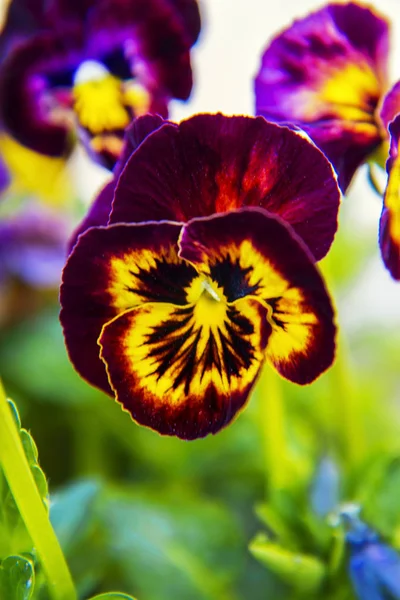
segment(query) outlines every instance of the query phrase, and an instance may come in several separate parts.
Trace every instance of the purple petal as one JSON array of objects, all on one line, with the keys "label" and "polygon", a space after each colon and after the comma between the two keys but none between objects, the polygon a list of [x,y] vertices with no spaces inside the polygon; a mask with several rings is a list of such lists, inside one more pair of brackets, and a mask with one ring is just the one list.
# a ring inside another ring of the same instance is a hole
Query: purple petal
[{"label": "purple petal", "polygon": [[162,90],[169,95],[181,99],[188,99],[192,85],[192,77],[190,61],[190,49],[191,41],[187,36],[183,23],[174,6],[167,0],[102,0],[91,15],[90,46],[92,50],[102,47],[102,52],[110,53],[118,46],[124,45],[127,59],[131,64],[132,74],[138,78],[144,86],[152,92]]},{"label": "purple petal", "polygon": [[0,222],[0,279],[11,277],[17,278],[29,285],[39,287],[55,287],[59,285],[62,269],[65,261],[67,232],[64,221],[42,210],[34,209],[29,210],[10,219]]},{"label": "purple petal", "polygon": [[385,96],[383,102],[382,108],[380,114],[382,120],[385,126],[388,127],[390,122],[400,113],[400,81],[398,81],[389,91]]},{"label": "purple petal", "polygon": [[105,226],[108,222],[111,210],[114,193],[118,178],[131,154],[135,151],[146,137],[166,122],[158,115],[146,115],[134,120],[126,130],[125,135],[125,142],[121,157],[115,166],[113,179],[104,186],[93,202],[86,217],[73,233],[69,242],[69,253],[72,249],[80,235],[92,226]]},{"label": "purple petal", "polygon": [[379,236],[379,241],[383,262],[393,278],[400,281],[400,147],[400,114],[395,119],[389,126],[389,132],[391,136],[391,141],[390,152],[386,167],[388,174],[388,180],[384,195],[383,204],[383,208],[380,221]]},{"label": "purple petal", "polygon": [[82,54],[82,42],[81,31],[75,29],[64,33],[48,33],[42,34],[22,44],[12,52],[2,66],[0,78],[1,98],[1,110],[2,120],[6,129],[22,144],[38,152],[51,156],[62,156],[70,149],[71,143],[68,136],[68,128],[52,121],[48,110],[43,107],[43,102],[47,87],[46,78],[56,73],[71,71],[80,61]]}]

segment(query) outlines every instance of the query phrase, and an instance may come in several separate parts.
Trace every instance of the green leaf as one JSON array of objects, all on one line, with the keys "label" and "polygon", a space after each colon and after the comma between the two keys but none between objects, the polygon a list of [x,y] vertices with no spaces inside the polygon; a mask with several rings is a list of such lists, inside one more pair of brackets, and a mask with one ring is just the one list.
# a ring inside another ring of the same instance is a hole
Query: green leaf
[{"label": "green leaf", "polygon": [[245,555],[242,551],[244,541],[239,534],[236,521],[226,508],[202,499],[193,498],[178,490],[174,493],[169,492],[139,493],[135,490],[130,493],[117,491],[107,495],[100,508],[107,538],[107,565],[110,570],[117,567],[122,576],[123,588],[134,592],[147,600],[169,600],[174,597],[183,600],[233,600],[237,598],[235,584],[244,566]]},{"label": "green leaf", "polygon": [[79,544],[90,526],[93,515],[92,507],[102,487],[98,481],[86,480],[85,481],[77,482],[58,492],[52,497],[52,501],[50,513],[50,519],[64,552],[68,554],[71,548]]},{"label": "green leaf", "polygon": [[390,538],[396,528],[400,523],[399,519],[398,502],[400,491],[400,456],[379,456],[375,463],[369,469],[369,471],[363,479],[358,491],[357,498],[363,508],[363,518],[377,528],[381,534]]},{"label": "green leaf", "polygon": [[270,542],[264,534],[260,534],[254,539],[249,548],[252,554],[273,573],[274,573],[298,592],[311,594],[316,592],[320,589],[325,578],[326,572],[324,564],[315,557],[298,553],[294,553],[282,548],[276,544]]},{"label": "green leaf", "polygon": [[115,592],[111,592],[102,594],[95,596],[88,600],[134,600],[136,599],[131,596],[126,594]]},{"label": "green leaf", "polygon": [[0,563],[0,598],[6,600],[30,600],[33,594],[35,581],[35,575],[32,562],[28,559],[22,556],[14,555],[16,556],[9,556]]}]

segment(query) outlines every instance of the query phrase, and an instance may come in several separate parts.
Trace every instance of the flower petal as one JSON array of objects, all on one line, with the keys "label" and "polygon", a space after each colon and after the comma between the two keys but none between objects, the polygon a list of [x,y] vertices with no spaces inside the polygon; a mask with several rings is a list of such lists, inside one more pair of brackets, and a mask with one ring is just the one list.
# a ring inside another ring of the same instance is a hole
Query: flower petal
[{"label": "flower petal", "polygon": [[389,130],[391,137],[391,145],[389,158],[386,166],[388,174],[388,181],[384,195],[383,206],[380,222],[379,242],[383,261],[386,267],[394,279],[400,280],[400,115],[389,125]]},{"label": "flower petal", "polygon": [[5,127],[17,141],[31,149],[50,156],[62,156],[71,149],[68,126],[56,123],[52,118],[51,111],[43,106],[46,90],[48,86],[47,79],[54,75],[67,84],[71,82],[72,71],[81,57],[82,47],[81,30],[71,29],[62,33],[43,33],[21,44],[11,53],[2,65],[0,86],[1,90],[1,115]]},{"label": "flower petal", "polygon": [[91,227],[98,226],[104,226],[108,224],[109,217],[111,210],[114,193],[118,178],[131,154],[135,151],[146,137],[166,122],[159,115],[145,115],[134,120],[128,127],[125,132],[125,140],[124,145],[120,159],[115,166],[113,179],[104,186],[93,202],[86,216],[73,233],[69,242],[69,251],[71,251],[75,244],[79,235]]},{"label": "flower petal", "polygon": [[290,130],[266,122],[263,118],[227,117],[220,115],[197,115],[177,125],[167,123],[146,139],[128,161],[117,185],[110,222],[138,222],[152,220],[169,220],[182,221],[248,206],[262,207],[286,220],[304,241],[317,259],[322,258],[330,248],[337,226],[337,214],[339,203],[339,193],[330,164],[316,147],[300,135]]},{"label": "flower petal", "polygon": [[186,302],[184,289],[195,275],[194,269],[177,258],[177,242],[181,227],[179,224],[122,225],[105,228],[93,228],[80,237],[63,270],[63,281],[60,292],[61,310],[60,319],[64,329],[64,335],[71,360],[78,372],[91,383],[111,394],[104,365],[100,359],[97,341],[103,325],[125,311],[145,302],[170,302],[183,306]]},{"label": "flower petal", "polygon": [[389,91],[384,97],[382,106],[380,116],[387,129],[390,123],[400,112],[400,81],[398,81]]},{"label": "flower petal", "polygon": [[211,306],[212,298],[205,318],[199,319],[196,312],[197,306],[179,307],[164,303],[150,303],[127,312],[105,325],[100,339],[101,355],[107,366],[110,381],[117,398],[138,423],[151,427],[162,434],[175,435],[184,439],[195,439],[218,431],[229,423],[244,405],[264,359],[264,351],[270,328],[263,314],[264,310],[257,302],[245,299],[238,301],[234,307],[226,307],[221,304],[216,308]]},{"label": "flower petal", "polygon": [[284,377],[299,384],[310,383],[332,364],[334,356],[334,345],[335,330],[333,309],[322,279],[309,253],[301,241],[282,220],[260,209],[245,209],[209,218],[195,219],[184,226],[180,239],[180,256],[189,261],[220,286],[228,301],[234,304],[242,297],[251,297],[267,308],[268,318],[272,331],[266,351],[267,358]]},{"label": "flower petal", "polygon": [[[149,91],[161,90],[169,96],[184,99],[188,98],[192,85],[192,77],[190,61],[190,47],[193,41],[194,28],[188,35],[184,21],[174,5],[167,0],[102,0],[91,15],[91,48],[101,47],[109,53],[117,46],[126,45],[128,59],[132,58],[132,74],[137,76]],[[195,0],[190,1],[195,6]]]},{"label": "flower petal", "polygon": [[357,167],[379,144],[384,136],[374,115],[381,93],[386,86],[388,45],[388,25],[386,20],[368,8],[353,3],[343,4],[331,4],[296,22],[273,40],[264,53],[261,66],[255,82],[256,112],[275,122],[290,123],[304,129],[334,164],[342,190],[345,191]]}]

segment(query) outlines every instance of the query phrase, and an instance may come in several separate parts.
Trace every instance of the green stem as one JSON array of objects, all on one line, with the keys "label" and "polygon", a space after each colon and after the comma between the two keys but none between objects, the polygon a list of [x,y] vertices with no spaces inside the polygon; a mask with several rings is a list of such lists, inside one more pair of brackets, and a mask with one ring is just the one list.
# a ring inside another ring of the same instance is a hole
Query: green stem
[{"label": "green stem", "polygon": [[36,550],[47,579],[49,591],[53,600],[76,600],[77,594],[68,567],[37,488],[24,452],[18,432],[0,380],[0,463],[22,518]]},{"label": "green stem", "polygon": [[359,396],[352,375],[349,356],[344,339],[339,336],[336,362],[332,370],[332,374],[334,378],[333,394],[331,399],[334,403],[338,426],[338,431],[341,432],[342,443],[344,452],[344,458],[350,465],[357,466],[362,460],[365,455],[365,438],[362,420],[363,417],[362,410],[359,404]]},{"label": "green stem", "polygon": [[288,472],[287,447],[285,432],[284,405],[281,387],[281,383],[278,376],[269,365],[264,365],[262,372],[256,388],[260,412],[260,422],[264,447],[265,464],[266,468],[268,497],[272,500],[275,494],[286,487]]}]

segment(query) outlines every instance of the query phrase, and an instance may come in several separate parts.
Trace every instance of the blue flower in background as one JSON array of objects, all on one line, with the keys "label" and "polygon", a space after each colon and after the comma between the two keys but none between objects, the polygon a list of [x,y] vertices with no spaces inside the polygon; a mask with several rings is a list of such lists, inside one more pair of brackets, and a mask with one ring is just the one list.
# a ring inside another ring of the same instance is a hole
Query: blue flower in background
[{"label": "blue flower in background", "polygon": [[313,511],[317,516],[322,518],[327,516],[331,512],[338,508],[340,497],[340,475],[338,467],[332,458],[326,456],[320,460],[313,479],[310,492],[310,500]]},{"label": "blue flower in background", "polygon": [[377,534],[356,516],[344,513],[342,515],[349,525],[350,529],[347,533],[346,538],[350,550],[349,569],[349,574],[357,597],[361,600],[395,600],[400,599],[400,555],[388,545],[382,542]]}]

